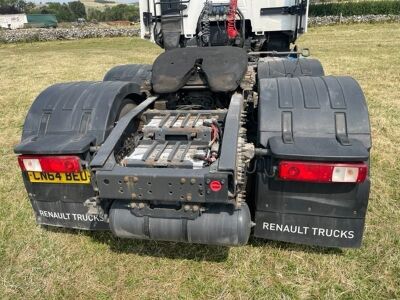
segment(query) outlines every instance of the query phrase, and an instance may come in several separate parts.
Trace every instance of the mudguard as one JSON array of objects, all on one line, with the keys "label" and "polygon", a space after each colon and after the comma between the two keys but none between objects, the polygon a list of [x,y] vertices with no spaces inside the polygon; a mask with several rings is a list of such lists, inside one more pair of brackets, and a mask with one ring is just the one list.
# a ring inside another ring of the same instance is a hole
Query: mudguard
[{"label": "mudguard", "polygon": [[371,134],[367,107],[364,96],[357,82],[349,77],[309,77],[260,79],[260,89],[258,137],[259,146],[270,150],[271,156],[262,158],[256,177],[256,193],[255,236],[275,240],[332,247],[359,247],[361,243],[370,187],[369,179],[360,184],[350,183],[312,183],[281,181],[272,175],[273,167],[281,159],[289,160],[343,162],[369,162],[369,151],[371,147]]},{"label": "mudguard", "polygon": [[105,75],[103,81],[121,81],[132,82],[142,86],[146,81],[150,82],[151,76],[152,65],[144,64],[129,64],[123,65],[116,66],[109,70]]},{"label": "mudguard", "polygon": [[135,98],[141,97],[139,84],[126,82],[113,81],[109,82],[77,82],[58,84],[51,86],[45,90],[36,98],[29,111],[24,124],[21,143],[15,147],[15,152],[21,154],[81,154],[87,152],[90,146],[99,145],[103,142],[113,128],[123,100],[130,97]]},{"label": "mudguard", "polygon": [[285,77],[290,77],[311,76],[316,77],[325,75],[323,67],[319,60],[315,59],[308,59],[302,58],[296,59],[268,57],[258,63],[257,71],[258,79]]},{"label": "mudguard", "polygon": [[[44,155],[56,155],[71,154],[78,155],[84,162],[90,160],[89,150],[90,146],[96,146],[102,144],[114,126],[117,117],[127,98],[141,99],[140,86],[131,82],[79,82],[59,84],[49,87],[40,94],[31,106],[24,124],[21,143],[15,147],[15,152],[19,154]],[[100,230],[109,229],[108,221],[101,216],[87,214],[88,208],[83,205],[86,200],[96,195],[91,184],[71,184],[31,183],[26,172],[22,173],[27,192],[39,224],[81,229]]]}]

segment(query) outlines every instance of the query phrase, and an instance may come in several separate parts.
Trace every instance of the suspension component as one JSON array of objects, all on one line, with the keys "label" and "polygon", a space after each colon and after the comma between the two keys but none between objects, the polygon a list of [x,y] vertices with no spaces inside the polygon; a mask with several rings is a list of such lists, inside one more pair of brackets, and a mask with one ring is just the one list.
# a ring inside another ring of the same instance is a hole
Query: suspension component
[{"label": "suspension component", "polygon": [[211,46],[210,43],[210,33],[211,35],[210,26],[210,21],[209,17],[211,6],[209,2],[207,1],[204,5],[202,16],[202,21],[201,19],[202,26],[201,39],[205,46]]}]

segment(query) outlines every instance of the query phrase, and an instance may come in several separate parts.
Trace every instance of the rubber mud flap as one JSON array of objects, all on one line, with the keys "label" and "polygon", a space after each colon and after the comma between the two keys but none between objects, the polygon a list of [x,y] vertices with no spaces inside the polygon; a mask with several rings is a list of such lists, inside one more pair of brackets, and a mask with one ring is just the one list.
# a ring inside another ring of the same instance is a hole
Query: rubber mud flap
[{"label": "rubber mud flap", "polygon": [[40,201],[30,200],[35,213],[37,223],[41,225],[45,225],[68,228],[87,230],[109,230],[109,224],[106,218],[96,215],[90,215],[87,213],[88,209],[84,206],[82,202],[73,202],[53,201]]},{"label": "rubber mud flap", "polygon": [[256,225],[255,227],[254,236],[266,239],[317,246],[343,248],[356,248],[361,246],[365,218],[340,218],[321,216],[317,216],[271,212],[257,211],[255,218]]}]

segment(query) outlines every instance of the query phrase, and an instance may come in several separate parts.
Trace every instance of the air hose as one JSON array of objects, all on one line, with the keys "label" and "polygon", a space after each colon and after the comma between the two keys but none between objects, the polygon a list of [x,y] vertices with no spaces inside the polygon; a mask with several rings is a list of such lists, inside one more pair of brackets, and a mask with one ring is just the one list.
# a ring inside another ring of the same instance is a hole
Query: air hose
[{"label": "air hose", "polygon": [[237,0],[231,0],[230,2],[229,11],[227,17],[227,34],[229,39],[232,40],[236,38],[238,34],[238,30],[237,32],[235,21],[236,23],[236,14],[238,5]]}]

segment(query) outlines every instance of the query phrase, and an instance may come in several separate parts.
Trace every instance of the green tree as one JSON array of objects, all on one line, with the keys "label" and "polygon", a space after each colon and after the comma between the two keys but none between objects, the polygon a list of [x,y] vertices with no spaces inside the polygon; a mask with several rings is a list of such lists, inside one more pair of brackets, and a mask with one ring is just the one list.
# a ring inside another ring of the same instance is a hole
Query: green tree
[{"label": "green tree", "polygon": [[120,4],[112,7],[106,7],[105,11],[101,11],[94,9],[88,9],[88,20],[107,21],[139,21],[139,9],[137,5],[132,5]]},{"label": "green tree", "polygon": [[75,16],[75,18],[84,18],[88,17],[86,15],[85,5],[82,2],[78,1],[72,1],[74,2],[69,2],[68,5],[70,9]]},{"label": "green tree", "polygon": [[65,22],[71,22],[76,20],[75,16],[67,4],[63,3],[64,4],[56,3],[48,3],[46,7],[42,9],[42,13],[46,13],[55,14],[58,21]]},{"label": "green tree", "polygon": [[31,2],[27,2],[25,6],[24,11],[26,13],[30,13],[30,11],[35,9],[36,7],[35,3]]},{"label": "green tree", "polygon": [[104,13],[101,11],[97,9],[89,8],[88,10],[88,14],[87,19],[93,21],[93,20],[100,21],[105,21],[104,17]]},{"label": "green tree", "polygon": [[20,13],[24,12],[26,4],[24,0],[0,0],[0,14],[7,14]]}]

